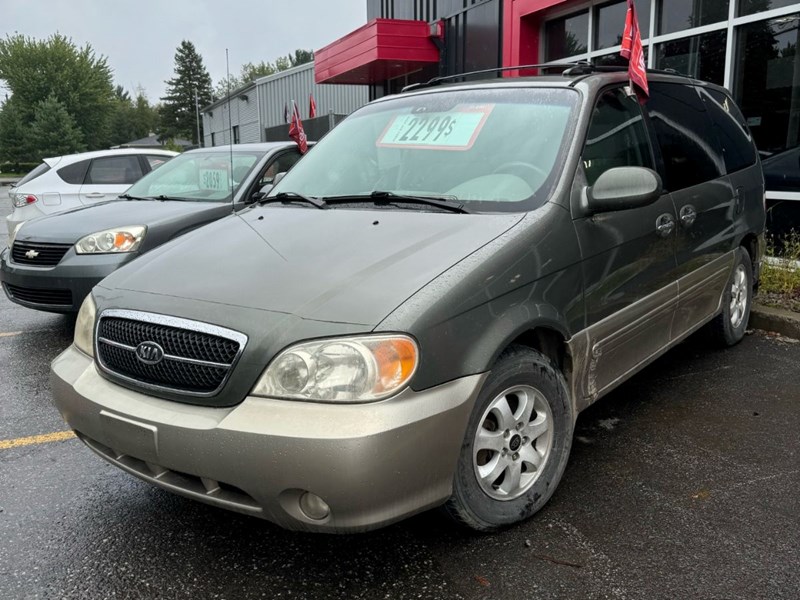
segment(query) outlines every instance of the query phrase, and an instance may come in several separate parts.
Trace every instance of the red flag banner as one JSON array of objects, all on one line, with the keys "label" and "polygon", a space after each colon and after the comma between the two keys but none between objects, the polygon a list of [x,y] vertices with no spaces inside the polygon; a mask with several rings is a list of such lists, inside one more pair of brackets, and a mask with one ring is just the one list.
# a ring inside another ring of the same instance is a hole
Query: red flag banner
[{"label": "red flag banner", "polygon": [[294,103],[294,108],[289,129],[289,137],[295,141],[302,155],[305,154],[308,149],[307,137],[304,131],[298,108],[296,103]]},{"label": "red flag banner", "polygon": [[628,0],[628,7],[620,54],[629,61],[628,71],[631,84],[636,92],[640,102],[644,104],[649,96],[649,89],[641,35],[634,0]]},{"label": "red flag banner", "polygon": [[309,118],[313,119],[314,118],[316,117],[317,112],[317,108],[315,100],[312,93],[309,96]]}]

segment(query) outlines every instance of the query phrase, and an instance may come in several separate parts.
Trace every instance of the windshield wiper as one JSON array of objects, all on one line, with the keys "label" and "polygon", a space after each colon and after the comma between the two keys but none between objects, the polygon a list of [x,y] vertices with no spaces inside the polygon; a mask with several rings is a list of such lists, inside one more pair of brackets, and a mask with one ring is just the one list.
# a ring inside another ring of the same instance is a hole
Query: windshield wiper
[{"label": "windshield wiper", "polygon": [[323,200],[316,197],[310,197],[294,192],[281,192],[273,196],[264,197],[258,201],[259,205],[278,202],[286,204],[295,201],[301,201],[312,205],[319,209],[327,209],[328,207],[327,203]]},{"label": "windshield wiper", "polygon": [[403,195],[388,191],[374,191],[367,195],[349,195],[323,198],[328,204],[356,202],[372,202],[378,205],[384,205],[405,203],[412,204],[420,204],[431,206],[458,213],[469,214],[472,212],[465,208],[463,204],[455,201],[437,197],[420,195],[421,196]]},{"label": "windshield wiper", "polygon": [[149,198],[134,196],[132,196],[128,194],[122,194],[118,197],[120,198],[128,200],[143,201],[151,200],[153,198]]},{"label": "windshield wiper", "polygon": [[153,196],[154,199],[162,201],[190,201],[193,199],[181,197],[169,196],[161,194],[162,195]]}]

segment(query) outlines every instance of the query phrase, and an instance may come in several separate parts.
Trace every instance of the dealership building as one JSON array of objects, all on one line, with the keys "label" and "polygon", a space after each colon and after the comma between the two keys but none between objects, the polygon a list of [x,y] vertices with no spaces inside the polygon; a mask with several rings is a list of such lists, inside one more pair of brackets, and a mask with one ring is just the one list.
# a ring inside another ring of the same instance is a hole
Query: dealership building
[{"label": "dealership building", "polygon": [[[404,86],[436,77],[499,67],[584,60],[601,65],[624,65],[619,53],[627,2],[622,0],[367,0],[368,24],[315,52],[315,83],[368,86],[370,99],[400,91]],[[771,204],[787,201],[785,208],[800,206],[800,60],[797,53],[800,40],[800,2],[791,0],[636,0],[648,67],[669,69],[730,88],[747,119],[764,162]]]}]

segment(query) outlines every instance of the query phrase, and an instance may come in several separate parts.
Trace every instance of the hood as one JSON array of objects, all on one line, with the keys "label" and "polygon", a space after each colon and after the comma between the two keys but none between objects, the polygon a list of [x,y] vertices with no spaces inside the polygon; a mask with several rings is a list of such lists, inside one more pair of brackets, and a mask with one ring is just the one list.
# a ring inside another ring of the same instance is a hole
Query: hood
[{"label": "hood", "polygon": [[312,320],[367,325],[375,325],[411,295],[465,257],[514,226],[522,219],[522,214],[488,215],[439,213],[404,210],[395,211],[338,209],[323,210],[267,206],[232,215],[143,256],[131,267],[122,268],[105,279],[100,286],[116,291],[127,290],[281,313]]},{"label": "hood", "polygon": [[20,231],[16,239],[23,241],[34,241],[56,243],[74,243],[84,236],[106,229],[129,225],[145,225],[149,228],[169,223],[177,222],[182,224],[186,220],[202,219],[204,214],[222,211],[230,212],[230,204],[203,202],[169,201],[133,201],[117,200],[71,210],[27,222]]}]

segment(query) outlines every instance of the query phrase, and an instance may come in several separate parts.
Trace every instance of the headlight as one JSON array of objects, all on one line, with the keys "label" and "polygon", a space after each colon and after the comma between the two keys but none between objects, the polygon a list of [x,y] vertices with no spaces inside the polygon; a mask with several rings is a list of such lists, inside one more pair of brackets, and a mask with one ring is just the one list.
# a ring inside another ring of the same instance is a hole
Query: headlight
[{"label": "headlight", "polygon": [[415,341],[408,336],[398,335],[368,335],[315,341],[298,344],[283,351],[268,366],[251,392],[256,396],[312,401],[345,402],[367,402],[386,398],[398,392],[406,386],[416,370],[418,359],[418,349]]},{"label": "headlight", "polygon": [[12,247],[16,237],[21,228],[24,224],[24,222],[16,225],[11,234],[8,238],[8,247],[10,248]]},{"label": "headlight", "polygon": [[138,249],[145,234],[146,228],[143,226],[124,226],[99,232],[86,236],[78,241],[75,247],[77,254],[123,253],[128,252],[132,252]]},{"label": "headlight", "polygon": [[93,342],[94,325],[96,314],[96,305],[90,293],[83,302],[80,309],[76,322],[74,336],[74,343],[77,348],[89,356],[94,357]]}]

